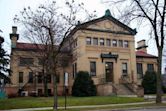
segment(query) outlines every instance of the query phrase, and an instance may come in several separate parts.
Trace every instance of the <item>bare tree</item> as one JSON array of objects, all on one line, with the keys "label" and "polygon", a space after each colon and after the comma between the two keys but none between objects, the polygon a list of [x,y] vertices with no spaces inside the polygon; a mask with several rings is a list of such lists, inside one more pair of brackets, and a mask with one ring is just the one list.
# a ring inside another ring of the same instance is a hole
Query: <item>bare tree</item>
[{"label": "bare tree", "polygon": [[[151,32],[150,36],[154,38],[157,47],[158,53],[158,64],[157,83],[157,92],[156,103],[161,103],[162,101],[162,80],[161,75],[162,61],[163,49],[165,40],[166,28],[166,23],[165,19],[166,15],[166,1],[164,0],[106,0],[105,2],[109,3],[113,9],[114,8],[118,9],[115,11],[121,15],[120,18],[122,20],[127,24],[133,22],[133,20],[138,23],[144,23],[149,24],[150,29],[151,27]],[[116,8],[119,6],[121,6],[121,8]]]},{"label": "bare tree", "polygon": [[[77,14],[80,12],[84,11],[85,17],[83,18],[87,18],[89,19],[85,19],[82,21],[89,20],[90,17],[91,18],[95,17],[95,14],[89,14],[87,10],[85,10],[83,6],[85,4],[81,3],[75,3],[75,1],[74,0],[70,1],[66,0],[64,7],[58,7],[56,2],[54,1],[48,4],[46,3],[45,5],[41,5],[36,9],[38,10],[32,10],[30,7],[26,8],[21,12],[21,16],[15,16],[14,21],[15,21],[22,24],[25,28],[25,32],[26,36],[25,37],[32,42],[35,43],[38,48],[41,49],[40,54],[42,58],[43,62],[43,70],[47,71],[43,74],[49,74],[53,75],[54,97],[54,110],[57,110],[57,85],[56,80],[57,76],[56,72],[59,65],[61,59],[60,58],[64,55],[62,54],[64,47],[64,43],[71,30],[76,26],[78,21],[77,19],[80,19]],[[63,66],[63,62],[62,65],[60,66]]]}]

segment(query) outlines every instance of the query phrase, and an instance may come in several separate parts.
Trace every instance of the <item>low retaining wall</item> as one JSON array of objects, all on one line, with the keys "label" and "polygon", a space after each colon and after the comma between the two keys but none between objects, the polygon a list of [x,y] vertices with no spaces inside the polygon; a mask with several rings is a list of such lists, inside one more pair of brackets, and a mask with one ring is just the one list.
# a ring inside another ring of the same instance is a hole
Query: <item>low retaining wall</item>
[{"label": "low retaining wall", "polygon": [[97,87],[97,95],[101,96],[105,96],[113,94],[113,88],[111,84],[103,84],[95,86]]}]

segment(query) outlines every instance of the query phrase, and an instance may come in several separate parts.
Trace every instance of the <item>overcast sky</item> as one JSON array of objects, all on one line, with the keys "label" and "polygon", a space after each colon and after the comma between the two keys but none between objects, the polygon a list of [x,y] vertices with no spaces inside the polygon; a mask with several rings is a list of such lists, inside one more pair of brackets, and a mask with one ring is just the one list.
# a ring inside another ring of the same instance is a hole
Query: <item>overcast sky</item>
[{"label": "overcast sky", "polygon": [[[24,7],[28,7],[29,6],[33,8],[37,7],[40,4],[45,2],[47,0],[0,0],[0,28],[3,32],[2,34],[0,31],[0,35],[4,37],[5,39],[4,48],[10,52],[10,44],[9,33],[11,33],[11,29],[13,25],[17,25],[13,23],[13,19],[15,14],[19,14],[19,12],[23,10]],[[110,7],[105,5],[107,4],[103,4],[101,0],[81,0],[79,1],[84,2],[85,6],[86,9],[90,11],[96,10],[97,12],[97,16],[100,17],[104,15],[105,11],[105,10],[109,8]],[[145,24],[143,27],[144,28],[137,29],[138,32],[136,36],[135,37],[136,43],[138,40],[145,39],[147,40],[148,49],[148,51],[150,54],[154,54],[157,55],[156,49],[153,41],[151,40],[149,41],[148,33],[148,28]],[[18,32],[20,35],[19,41],[22,41],[23,43],[23,36],[21,34],[21,28],[20,30],[18,25]],[[136,28],[137,26],[137,24],[132,24],[131,28]],[[59,2],[63,1],[61,0],[57,1]]]}]

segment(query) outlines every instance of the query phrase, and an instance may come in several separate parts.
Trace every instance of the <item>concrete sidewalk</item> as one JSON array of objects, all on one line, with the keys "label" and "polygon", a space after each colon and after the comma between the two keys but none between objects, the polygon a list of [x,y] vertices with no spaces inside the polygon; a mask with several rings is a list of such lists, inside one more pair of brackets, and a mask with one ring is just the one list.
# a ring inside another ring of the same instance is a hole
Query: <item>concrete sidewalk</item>
[{"label": "concrete sidewalk", "polygon": [[[119,106],[131,105],[135,105],[150,104],[155,103],[155,101],[151,101],[153,102],[145,102],[131,103],[118,104],[114,104],[100,105],[93,105],[79,106],[67,106],[67,109],[75,109],[90,108],[102,108],[106,107]],[[32,108],[18,109],[4,110],[0,110],[1,111],[30,111],[45,110],[50,110],[54,108],[52,107],[41,107],[39,108]],[[64,109],[64,107],[58,107],[58,109]],[[162,102],[165,103],[166,103],[166,102]]]}]

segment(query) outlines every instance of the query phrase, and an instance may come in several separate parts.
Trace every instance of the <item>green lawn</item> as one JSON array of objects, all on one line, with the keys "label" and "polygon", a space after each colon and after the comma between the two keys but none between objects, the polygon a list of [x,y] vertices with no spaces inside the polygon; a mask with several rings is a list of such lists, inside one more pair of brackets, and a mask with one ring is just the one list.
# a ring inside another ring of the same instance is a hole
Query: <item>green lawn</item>
[{"label": "green lawn", "polygon": [[[95,105],[110,104],[125,103],[142,102],[145,100],[143,98],[127,97],[121,97],[103,96],[97,96],[95,97],[67,97],[67,105],[70,106],[88,105]],[[53,97],[23,97],[21,98],[15,98],[0,100],[0,110],[5,109],[10,109],[25,108],[42,107],[48,107],[53,106]],[[58,100],[58,106],[64,106],[64,97],[59,97]]]}]

